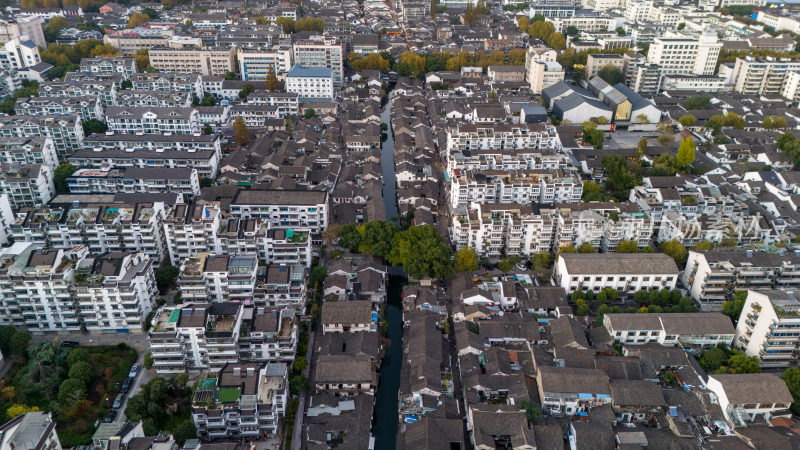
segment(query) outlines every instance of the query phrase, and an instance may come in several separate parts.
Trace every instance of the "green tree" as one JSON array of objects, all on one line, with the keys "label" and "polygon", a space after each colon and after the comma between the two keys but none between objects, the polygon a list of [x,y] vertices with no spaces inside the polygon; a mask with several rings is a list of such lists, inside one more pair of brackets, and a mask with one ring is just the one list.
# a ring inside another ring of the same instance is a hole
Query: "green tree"
[{"label": "green tree", "polygon": [[388,258],[392,250],[395,238],[399,230],[395,223],[386,221],[371,221],[364,225],[358,227],[357,229],[361,236],[359,248],[359,252],[372,254],[384,258]]},{"label": "green tree", "polygon": [[793,367],[785,370],[780,377],[786,383],[787,387],[792,395],[794,400],[790,407],[791,411],[795,414],[800,414],[800,369]]},{"label": "green tree", "polygon": [[153,357],[151,352],[147,352],[144,357],[143,366],[144,364],[145,369],[149,370],[152,368],[154,361]]},{"label": "green tree", "polygon": [[682,126],[686,127],[690,127],[695,126],[697,121],[695,116],[691,114],[685,114],[680,117],[678,121]]},{"label": "green tree", "polygon": [[594,253],[596,252],[596,248],[589,242],[582,242],[577,248],[577,252],[580,253]]},{"label": "green tree", "polygon": [[430,277],[439,278],[452,276],[453,271],[450,248],[443,240],[441,235],[436,227],[429,225],[413,226],[407,230],[397,233],[395,237],[395,243],[388,259],[394,265],[402,265],[406,273],[415,278]]},{"label": "green tree", "polygon": [[736,291],[733,300],[723,302],[722,313],[730,317],[734,323],[737,323],[742,312],[743,308],[747,295],[747,291]]},{"label": "green tree", "polygon": [[275,92],[279,90],[280,84],[275,72],[274,67],[270,66],[266,77],[265,84],[267,89],[271,92]]},{"label": "green tree", "polygon": [[590,315],[591,311],[590,307],[585,303],[582,303],[578,305],[576,313],[579,316],[586,316]]},{"label": "green tree", "polygon": [[717,370],[727,362],[728,356],[727,352],[723,348],[716,347],[706,351],[702,356],[699,361],[702,367],[708,372],[713,372]]},{"label": "green tree", "polygon": [[293,366],[293,370],[297,373],[302,373],[305,368],[307,367],[308,363],[306,357],[302,356],[297,356],[294,361]]},{"label": "green tree", "polygon": [[426,72],[425,71],[426,59],[411,51],[406,51],[401,56],[395,67],[395,71],[402,76],[419,77]]},{"label": "green tree", "polygon": [[520,408],[524,410],[526,415],[527,420],[529,425],[535,423],[543,417],[542,409],[540,405],[537,403],[532,402],[526,399],[522,399],[519,403]]},{"label": "green tree", "polygon": [[687,137],[682,140],[678,149],[677,158],[677,162],[679,166],[684,168],[688,166],[694,161],[695,157],[695,145],[694,141],[691,137]]},{"label": "green tree", "polygon": [[78,363],[83,362],[88,362],[89,358],[89,353],[86,349],[82,348],[75,348],[70,351],[66,358],[67,366],[71,368],[73,366]]},{"label": "green tree", "polygon": [[636,159],[640,159],[646,155],[647,145],[647,140],[645,137],[641,137],[637,144],[636,153]]},{"label": "green tree", "polygon": [[548,35],[546,41],[547,45],[552,48],[556,50],[562,50],[566,48],[566,43],[565,36],[561,33],[554,31]]},{"label": "green tree", "polygon": [[134,12],[129,17],[127,24],[128,29],[134,28],[145,24],[152,19],[147,15],[142,13],[138,13]]},{"label": "green tree", "polygon": [[512,269],[512,264],[508,259],[504,259],[499,262],[497,267],[501,272],[506,273],[510,272]]},{"label": "green tree", "polygon": [[68,193],[69,190],[67,182],[67,178],[73,174],[77,169],[74,165],[67,163],[63,163],[56,167],[53,173],[54,182],[57,193]]},{"label": "green tree", "polygon": [[84,132],[86,136],[97,133],[105,133],[108,128],[105,122],[95,119],[91,119],[82,121],[82,125]]},{"label": "green tree", "polygon": [[707,240],[705,240],[698,242],[694,247],[693,245],[692,250],[697,251],[706,251],[711,250],[714,248],[714,244]]},{"label": "green tree", "polygon": [[315,109],[311,108],[306,108],[304,111],[304,116],[302,116],[306,119],[310,119],[316,116],[316,114]]},{"label": "green tree", "polygon": [[606,201],[608,198],[603,192],[602,188],[594,182],[589,181],[585,181],[583,185],[582,201],[587,202],[597,201],[599,202]]},{"label": "green tree", "polygon": [[86,395],[86,391],[85,384],[81,381],[73,378],[69,378],[61,383],[58,393],[58,400],[60,404],[65,405],[85,399]]},{"label": "green tree", "polygon": [[302,375],[296,375],[291,377],[289,381],[289,385],[290,391],[292,395],[297,395],[301,392],[305,391],[309,389],[309,384],[307,379]]},{"label": "green tree", "polygon": [[243,100],[247,98],[250,93],[254,92],[254,88],[252,84],[248,83],[245,83],[242,87],[242,88],[238,94],[238,97]]},{"label": "green tree", "polygon": [[541,252],[533,255],[531,259],[531,265],[535,273],[540,273],[550,267],[550,254],[546,252]]},{"label": "green tree", "polygon": [[638,246],[637,242],[630,240],[621,240],[615,250],[616,253],[638,253]]},{"label": "green tree", "polygon": [[155,273],[155,278],[157,286],[160,292],[163,293],[174,285],[180,273],[179,269],[177,267],[170,265],[165,265],[158,269]]},{"label": "green tree", "polygon": [[197,437],[195,425],[191,419],[189,419],[184,421],[179,425],[176,428],[172,433],[173,437],[179,448],[181,448],[187,440],[196,438]]},{"label": "green tree", "polygon": [[474,249],[464,246],[454,253],[454,269],[456,273],[475,272],[478,268],[478,257]]},{"label": "green tree", "polygon": [[243,146],[249,143],[249,131],[246,124],[241,116],[237,116],[234,121],[233,125],[235,138],[236,142],[241,146]]},{"label": "green tree", "polygon": [[83,361],[79,361],[71,366],[68,373],[69,378],[80,380],[85,385],[89,385],[93,381],[94,377],[94,372],[92,366],[87,362]]},{"label": "green tree", "polygon": [[23,355],[27,353],[31,337],[30,333],[26,331],[17,330],[12,336],[10,342],[10,350],[12,354]]},{"label": "green tree", "polygon": [[679,268],[684,267],[687,255],[687,251],[684,245],[676,239],[674,239],[669,241],[663,242],[660,247],[662,252],[674,259]]},{"label": "green tree", "polygon": [[608,83],[612,86],[624,81],[624,76],[620,69],[614,66],[610,65],[606,65],[598,71],[597,75]]},{"label": "green tree", "polygon": [[710,103],[711,97],[702,95],[698,95],[687,98],[684,104],[686,110],[690,111],[695,110],[705,110]]},{"label": "green tree", "polygon": [[202,100],[200,101],[199,106],[216,106],[216,98],[212,95],[210,93],[206,92],[203,96]]},{"label": "green tree", "polygon": [[338,236],[338,244],[343,247],[348,249],[357,253],[361,243],[361,235],[358,231],[358,228],[353,224],[346,224],[342,226]]},{"label": "green tree", "polygon": [[69,23],[64,17],[60,16],[55,16],[49,19],[43,30],[45,38],[47,42],[54,42],[60,33],[64,29],[69,28]]},{"label": "green tree", "polygon": [[39,411],[39,408],[36,406],[30,406],[23,404],[14,404],[6,410],[8,419],[11,419],[23,414],[27,414],[29,412]]},{"label": "green tree", "polygon": [[747,373],[760,373],[761,370],[758,357],[754,356],[750,357],[743,352],[736,350],[735,349],[733,355],[729,357],[726,366],[721,367],[717,372],[724,373],[744,374]]}]

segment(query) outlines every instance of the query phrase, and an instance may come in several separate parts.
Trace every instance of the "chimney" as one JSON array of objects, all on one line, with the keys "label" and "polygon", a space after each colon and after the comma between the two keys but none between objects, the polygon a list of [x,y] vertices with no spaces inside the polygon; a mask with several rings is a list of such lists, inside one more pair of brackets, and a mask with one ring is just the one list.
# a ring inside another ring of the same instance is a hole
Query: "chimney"
[{"label": "chimney", "polygon": [[240,376],[241,372],[241,368],[239,367],[234,367],[233,370],[233,375],[236,376]]},{"label": "chimney", "polygon": [[248,367],[247,370],[247,376],[250,377],[254,375],[254,368],[252,367]]}]

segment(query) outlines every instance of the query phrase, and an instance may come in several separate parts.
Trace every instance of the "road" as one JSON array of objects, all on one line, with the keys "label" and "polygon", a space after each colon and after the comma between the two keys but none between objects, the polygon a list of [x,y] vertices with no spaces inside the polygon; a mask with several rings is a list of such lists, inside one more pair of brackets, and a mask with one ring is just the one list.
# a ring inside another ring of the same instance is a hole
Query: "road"
[{"label": "road", "polygon": [[153,378],[155,374],[155,370],[146,370],[143,366],[143,359],[145,352],[140,352],[137,361],[140,366],[138,373],[128,393],[127,393],[115,419],[114,422],[124,422],[126,418],[124,412],[130,397],[137,394],[140,390],[142,385],[145,384]]}]

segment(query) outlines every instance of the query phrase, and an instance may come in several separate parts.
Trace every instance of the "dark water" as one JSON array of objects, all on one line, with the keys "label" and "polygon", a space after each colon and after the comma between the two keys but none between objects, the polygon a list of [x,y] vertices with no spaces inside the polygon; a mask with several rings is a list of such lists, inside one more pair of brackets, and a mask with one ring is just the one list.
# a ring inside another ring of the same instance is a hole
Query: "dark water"
[{"label": "dark water", "polygon": [[[386,317],[388,324],[386,350],[382,363],[375,407],[375,448],[382,450],[394,450],[396,446],[396,436],[398,428],[398,396],[402,358],[402,320],[401,297],[402,289],[407,281],[401,267],[391,267],[389,281],[387,288],[388,302],[386,309]],[[388,139],[382,143],[381,160],[383,176],[383,195],[387,220],[392,220],[399,224],[399,212],[396,193],[396,180],[394,160],[394,143],[390,120],[390,108],[388,102],[383,108],[381,114],[381,122],[388,125]]]},{"label": "dark water", "polygon": [[389,303],[386,308],[386,316],[388,323],[386,350],[382,363],[375,407],[375,427],[376,449],[385,450],[395,450],[396,436],[398,428],[398,396],[402,359],[402,311],[400,305],[402,288],[407,282],[405,277],[393,275],[389,281],[388,291]]}]

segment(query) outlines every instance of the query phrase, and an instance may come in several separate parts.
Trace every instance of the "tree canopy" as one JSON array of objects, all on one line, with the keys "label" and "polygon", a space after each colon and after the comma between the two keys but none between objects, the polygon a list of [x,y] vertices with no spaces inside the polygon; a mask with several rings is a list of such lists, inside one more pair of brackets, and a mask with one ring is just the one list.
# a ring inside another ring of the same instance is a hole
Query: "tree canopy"
[{"label": "tree canopy", "polygon": [[624,76],[621,70],[617,67],[610,65],[606,65],[598,71],[597,75],[608,83],[612,86],[624,81]]},{"label": "tree canopy", "polygon": [[454,269],[456,273],[472,272],[478,270],[478,256],[474,249],[465,246],[459,249],[454,255]]}]

